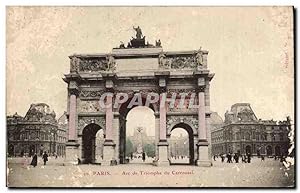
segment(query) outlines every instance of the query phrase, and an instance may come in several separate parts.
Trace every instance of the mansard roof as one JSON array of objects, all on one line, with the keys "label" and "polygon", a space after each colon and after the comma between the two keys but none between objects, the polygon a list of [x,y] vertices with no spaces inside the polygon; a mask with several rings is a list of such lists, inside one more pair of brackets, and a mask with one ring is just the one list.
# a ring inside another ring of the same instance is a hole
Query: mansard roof
[{"label": "mansard roof", "polygon": [[255,114],[250,105],[250,103],[237,103],[231,106],[231,110],[226,112],[225,115],[225,123],[229,123],[248,122],[258,122],[258,120]]},{"label": "mansard roof", "polygon": [[58,122],[58,125],[60,129],[66,130],[67,128],[68,121],[67,117],[67,113],[66,110],[60,118],[59,118],[57,122]]},{"label": "mansard roof", "polygon": [[44,103],[34,103],[36,104],[31,104],[31,105],[25,116],[23,120],[29,122],[40,122],[44,123],[46,122],[55,123],[57,122],[55,118],[56,116],[55,112],[54,111],[50,109],[49,105],[48,105]]}]

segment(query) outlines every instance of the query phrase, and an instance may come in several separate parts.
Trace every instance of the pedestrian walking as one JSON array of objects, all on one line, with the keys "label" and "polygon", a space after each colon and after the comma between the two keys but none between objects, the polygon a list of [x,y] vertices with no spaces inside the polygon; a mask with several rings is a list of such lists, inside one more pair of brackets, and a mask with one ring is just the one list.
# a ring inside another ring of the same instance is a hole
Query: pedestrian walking
[{"label": "pedestrian walking", "polygon": [[263,155],[261,155],[261,161],[265,161],[263,160],[265,159]]},{"label": "pedestrian walking", "polygon": [[247,163],[246,159],[246,155],[244,153],[242,156],[242,163]]},{"label": "pedestrian walking", "polygon": [[235,163],[239,163],[239,157],[237,153],[235,153],[234,156]]},{"label": "pedestrian walking", "polygon": [[37,165],[37,155],[36,152],[33,156],[30,166],[31,165],[34,167],[38,166]]},{"label": "pedestrian walking", "polygon": [[28,162],[27,157],[26,155],[23,155],[23,159],[22,162],[23,168],[26,168],[28,166]]},{"label": "pedestrian walking", "polygon": [[232,157],[230,153],[228,153],[227,156],[227,163],[232,163]]},{"label": "pedestrian walking", "polygon": [[251,163],[251,156],[249,152],[247,155],[247,162],[250,163]]},{"label": "pedestrian walking", "polygon": [[283,154],[281,154],[280,157],[280,162],[286,161],[285,160],[285,158]]},{"label": "pedestrian walking", "polygon": [[45,151],[42,157],[43,159],[44,165],[46,165],[46,163],[48,160],[48,154],[45,152],[47,151]]},{"label": "pedestrian walking", "polygon": [[224,153],[223,155],[222,153],[221,158],[222,164],[224,162],[225,158]]},{"label": "pedestrian walking", "polygon": [[142,153],[142,159],[144,163],[145,161],[145,155],[146,157],[145,152]]}]

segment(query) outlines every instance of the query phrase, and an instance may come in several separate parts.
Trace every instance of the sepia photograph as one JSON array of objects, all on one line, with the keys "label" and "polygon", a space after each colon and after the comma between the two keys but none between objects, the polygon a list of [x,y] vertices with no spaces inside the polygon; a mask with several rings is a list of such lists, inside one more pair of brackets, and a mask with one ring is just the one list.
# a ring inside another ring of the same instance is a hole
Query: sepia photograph
[{"label": "sepia photograph", "polygon": [[6,187],[11,188],[197,188],[296,188],[295,133],[295,106],[294,15],[295,10],[293,6],[78,6],[6,6],[5,63],[6,77],[5,81],[6,129]]}]

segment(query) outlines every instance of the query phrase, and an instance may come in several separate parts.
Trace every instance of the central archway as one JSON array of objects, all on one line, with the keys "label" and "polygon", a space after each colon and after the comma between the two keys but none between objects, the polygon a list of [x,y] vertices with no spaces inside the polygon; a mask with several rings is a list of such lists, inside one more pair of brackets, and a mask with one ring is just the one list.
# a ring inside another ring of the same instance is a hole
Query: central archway
[{"label": "central archway", "polygon": [[96,136],[97,132],[101,130],[101,128],[99,125],[92,123],[84,127],[82,134],[82,142],[83,146],[82,151],[82,163],[86,164],[95,163],[96,163],[96,149],[97,145]]},{"label": "central archway", "polygon": [[[120,164],[125,164],[130,162],[135,163],[134,159],[140,159],[139,163],[143,163],[142,158],[143,152],[145,153],[146,159],[151,157],[153,160],[156,153],[156,142],[155,138],[156,134],[155,123],[155,117],[154,113],[156,108],[152,105],[154,104],[149,104],[149,107],[145,106],[146,98],[141,97],[142,103],[141,105],[130,105],[132,98],[130,98],[124,103],[119,107],[119,115],[120,113],[119,121],[120,129],[119,142],[120,140],[119,149],[119,156]],[[149,124],[148,126],[149,121],[153,122],[154,132],[154,136],[148,136],[150,135],[143,130],[149,129]],[[134,116],[130,116],[131,112],[136,111],[138,109],[144,109],[144,112],[135,112]],[[145,113],[151,115],[147,117],[151,120],[146,120],[143,117]],[[128,121],[133,122],[137,122],[140,124],[130,124],[128,129]],[[133,131],[130,133],[127,131],[129,130]],[[141,120],[145,120],[145,121],[141,123]],[[135,129],[135,134],[133,133]],[[128,120],[129,117],[131,120]],[[140,130],[137,129],[140,128]]]},{"label": "central archway", "polygon": [[[186,164],[193,165],[195,164],[194,147],[194,136],[193,129],[188,124],[184,123],[179,123],[177,124],[171,128],[170,133],[168,136],[168,141],[170,148],[171,151],[169,153],[170,159],[170,163],[173,165],[184,165]],[[176,143],[175,145],[175,141],[171,141],[172,132],[180,130],[182,130],[186,131],[187,135],[186,137],[182,136],[182,139],[178,139]],[[183,161],[173,161],[177,159],[177,158],[182,160]],[[188,150],[188,153],[185,151]],[[187,161],[183,160],[187,159]]]}]

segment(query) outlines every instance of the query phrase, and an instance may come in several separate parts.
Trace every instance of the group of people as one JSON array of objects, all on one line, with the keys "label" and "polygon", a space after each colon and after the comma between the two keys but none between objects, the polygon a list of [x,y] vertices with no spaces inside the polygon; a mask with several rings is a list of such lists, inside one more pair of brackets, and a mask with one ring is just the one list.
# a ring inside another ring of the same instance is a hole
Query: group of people
[{"label": "group of people", "polygon": [[[216,158],[220,157],[222,163],[226,161],[224,160],[227,158],[226,162],[229,163],[233,163],[234,160],[236,162],[234,163],[239,163],[239,159],[241,158],[242,163],[251,163],[251,159],[252,155],[250,153],[242,154],[237,153],[231,154],[233,153],[229,153],[225,154],[213,155],[213,160],[216,161]],[[274,159],[276,160],[280,160],[281,162],[285,161],[285,157],[282,153],[282,155],[278,156],[275,155]],[[261,161],[263,161],[265,160],[265,156],[263,155],[258,155],[259,159],[260,157]]]},{"label": "group of people", "polygon": [[[141,156],[139,156],[136,158],[142,158],[143,162],[145,162],[146,158],[146,153],[144,152],[143,151]],[[130,159],[133,160],[133,158],[137,156],[132,155],[134,154],[132,152],[130,155]]]},{"label": "group of people", "polygon": [[[37,157],[38,158],[37,154],[35,153],[32,158],[31,164],[29,165],[33,165],[31,166],[36,167],[38,163]],[[46,151],[45,151],[42,156],[42,157],[44,164],[45,166],[46,164],[46,163],[48,160],[48,155]]]},{"label": "group of people", "polygon": [[175,156],[171,156],[172,159],[183,159],[188,157],[186,156],[182,156],[184,155],[178,156],[179,155]]},{"label": "group of people", "polygon": [[217,157],[218,158],[220,156],[222,164],[225,160],[225,158],[227,158],[226,162],[229,163],[233,163],[234,160],[236,162],[234,163],[239,163],[240,157],[241,157],[242,164],[243,163],[251,163],[251,155],[250,153],[239,155],[241,154],[236,153],[232,154],[233,153],[228,153],[226,154],[214,155],[213,158],[215,162]]}]

